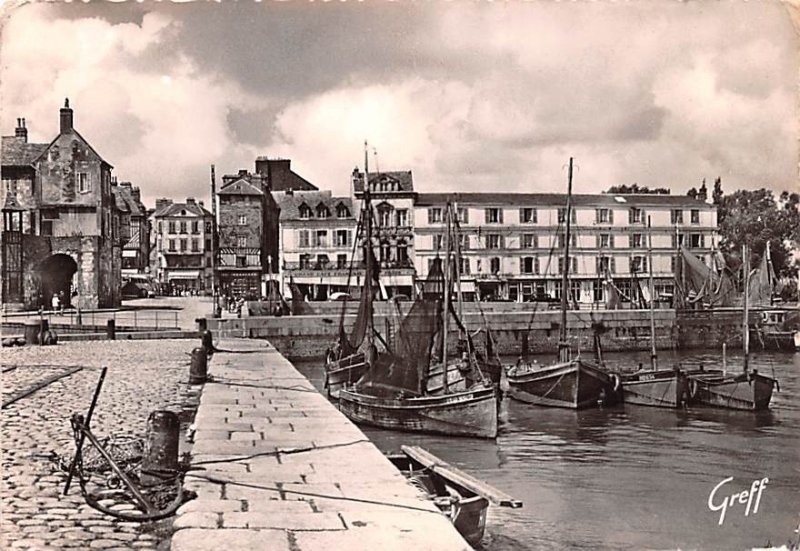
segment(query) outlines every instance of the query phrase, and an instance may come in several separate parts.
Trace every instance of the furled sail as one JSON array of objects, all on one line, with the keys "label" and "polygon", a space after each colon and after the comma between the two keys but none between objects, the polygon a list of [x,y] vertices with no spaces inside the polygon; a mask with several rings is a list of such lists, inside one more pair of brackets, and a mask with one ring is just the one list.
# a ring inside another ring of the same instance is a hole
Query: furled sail
[{"label": "furled sail", "polygon": [[734,288],[730,279],[723,270],[718,271],[709,267],[700,259],[689,251],[682,245],[680,249],[680,256],[676,276],[676,283],[684,306],[698,303],[710,306],[730,306],[733,300]]},{"label": "furled sail", "polygon": [[751,272],[748,291],[748,301],[751,306],[771,306],[771,299],[774,289],[775,275],[770,256],[769,245],[768,245],[758,267]]}]

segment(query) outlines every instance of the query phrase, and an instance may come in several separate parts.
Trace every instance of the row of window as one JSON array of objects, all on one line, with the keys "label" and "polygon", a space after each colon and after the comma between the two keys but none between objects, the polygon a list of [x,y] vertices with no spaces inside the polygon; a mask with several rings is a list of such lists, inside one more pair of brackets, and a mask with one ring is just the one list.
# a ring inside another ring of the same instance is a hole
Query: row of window
[{"label": "row of window", "polygon": [[[175,251],[185,252],[189,251],[194,252],[200,252],[200,239],[168,239],[168,243],[167,250],[171,252],[177,252]],[[209,251],[211,248],[211,244],[210,240],[206,240],[205,246]]]},{"label": "row of window", "polygon": [[[297,238],[298,248],[305,248],[328,247],[329,243],[328,236],[329,230],[298,230]],[[333,240],[333,247],[347,247],[352,246],[352,230],[346,229],[341,229],[337,230],[332,230]]]},{"label": "row of window", "polygon": [[[190,223],[187,221],[181,221],[177,222],[171,219],[167,224],[167,233],[172,234],[180,233],[181,234],[200,234],[200,222],[196,220]],[[211,229],[212,225],[211,222],[206,222],[205,227],[206,233],[211,233]],[[163,221],[158,221],[158,233],[163,233]],[[244,222],[240,222],[241,225],[246,225],[246,216]]]},{"label": "row of window", "polygon": [[[506,236],[499,234],[485,234],[483,244],[486,249],[506,249]],[[596,248],[606,249],[615,247],[615,235],[607,233],[596,234]],[[534,249],[539,248],[538,234],[520,234],[520,249]],[[627,236],[629,248],[646,248],[646,241],[643,233],[634,233]],[[705,248],[705,235],[700,233],[688,234],[688,248]],[[433,250],[445,250],[444,235],[433,235]],[[461,234],[460,245],[461,250],[468,250],[470,241],[467,236]],[[684,235],[672,235],[672,248],[676,248],[679,243],[684,243]],[[565,245],[565,234],[558,234],[557,247],[563,249]],[[578,247],[577,234],[572,233],[570,237],[570,247]]]},{"label": "row of window", "polygon": [[[498,208],[485,208],[484,213],[484,224],[502,224],[504,220],[504,209]],[[538,210],[534,208],[519,208],[519,222],[525,224],[538,224]],[[595,213],[595,222],[599,224],[614,224],[614,210],[609,208],[596,208]],[[642,208],[632,207],[628,209],[628,223],[633,224],[643,224],[646,220],[645,212]],[[444,209],[439,207],[428,208],[428,224],[442,223]],[[680,209],[671,209],[671,224],[682,224],[684,211]],[[470,222],[467,208],[458,208],[457,217],[459,223],[466,224]],[[700,224],[700,209],[690,209],[691,224]],[[566,208],[558,208],[557,222],[562,225],[566,218]],[[572,208],[571,215],[571,222],[576,224],[577,220],[576,210]]]},{"label": "row of window", "polygon": [[[323,203],[319,203],[315,209],[312,209],[307,203],[302,203],[298,208],[300,219],[309,219],[315,217],[321,219],[326,219],[331,217],[331,210]],[[336,218],[347,218],[351,216],[350,210],[343,204],[339,204],[336,208]]]},{"label": "row of window", "polygon": [[[538,257],[519,257],[519,273],[524,274],[540,275],[548,271],[549,264]],[[616,273],[616,257],[596,257],[596,273],[599,275],[612,274]],[[629,257],[629,273],[640,273],[647,272],[647,257],[639,255]],[[476,273],[483,273],[483,259],[479,258],[474,259],[466,258],[461,258],[460,267],[461,274],[471,274],[472,260],[474,260]],[[500,257],[490,257],[488,261],[488,273],[500,275],[502,262]],[[560,276],[564,271],[564,258],[559,258],[554,266]],[[578,258],[570,258],[570,273],[578,273]],[[428,261],[428,274],[432,269],[435,259],[431,258]]]}]

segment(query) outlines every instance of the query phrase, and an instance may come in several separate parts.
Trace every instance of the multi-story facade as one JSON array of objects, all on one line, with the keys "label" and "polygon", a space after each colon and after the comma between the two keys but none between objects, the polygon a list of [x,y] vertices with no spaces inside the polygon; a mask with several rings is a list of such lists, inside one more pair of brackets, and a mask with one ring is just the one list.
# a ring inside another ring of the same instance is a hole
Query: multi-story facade
[{"label": "multi-story facade", "polygon": [[19,285],[14,285],[14,293],[4,292],[2,302],[13,307],[36,307],[49,305],[56,294],[63,304],[84,308],[117,306],[120,300],[122,231],[120,225],[120,211],[111,189],[111,167],[73,127],[74,114],[67,100],[60,112],[60,132],[49,144],[28,143],[25,119],[19,119],[15,135],[2,137],[2,192],[4,201],[11,194],[20,211],[22,237],[21,258],[15,260],[21,267]]},{"label": "multi-story facade", "polygon": [[[414,206],[417,196],[413,186],[413,177],[411,171],[369,173],[368,179],[372,207],[374,212],[373,247],[380,266],[380,279],[383,290],[387,296],[404,295],[409,298],[413,296],[414,280]],[[364,196],[364,174],[355,169],[351,176],[352,193],[357,216],[362,208]]]},{"label": "multi-story facade", "polygon": [[149,252],[150,240],[150,225],[146,209],[141,200],[140,189],[129,182],[116,183],[116,179],[112,179],[112,192],[115,198],[117,207],[121,214],[120,221],[120,231],[122,242],[122,279],[135,275],[146,274],[150,272]]},{"label": "multi-story facade", "polygon": [[[563,256],[565,233],[566,196],[558,194],[516,194],[471,193],[467,194],[419,194],[413,211],[416,235],[415,262],[417,278],[425,278],[433,260],[443,248],[445,226],[443,214],[448,201],[452,202],[457,210],[461,232],[462,263],[461,267],[462,291],[467,298],[521,301],[538,301],[559,300],[562,292]],[[717,238],[716,210],[713,206],[689,197],[665,195],[599,195],[573,195],[570,247],[570,301],[586,308],[605,303],[609,280],[620,290],[623,300],[637,300],[641,282],[646,282],[652,269],[657,294],[663,302],[673,295],[674,260],[678,242],[684,243],[691,252],[708,261]],[[652,249],[652,266],[648,261],[648,217],[651,221]]]},{"label": "multi-story facade", "polygon": [[280,228],[279,253],[281,261],[279,277],[285,292],[290,282],[295,283],[305,298],[312,300],[326,300],[333,292],[345,292],[349,290],[348,283],[352,286],[360,286],[364,270],[356,264],[351,270],[351,262],[355,253],[357,264],[362,256],[353,243],[356,237],[356,221],[352,199],[345,197],[333,197],[330,191],[284,191],[273,194],[280,212]]},{"label": "multi-story facade", "polygon": [[264,216],[265,198],[264,185],[260,174],[249,174],[245,169],[234,176],[224,176],[222,186],[217,193],[218,235],[217,273],[220,295],[231,297],[242,297],[253,300],[265,295],[266,286],[263,282],[263,277],[268,258],[265,236]]},{"label": "multi-story facade", "polygon": [[184,293],[211,294],[213,287],[213,218],[211,213],[205,209],[203,203],[188,197],[185,203],[174,203],[169,199],[158,199],[151,219],[154,230],[155,265],[152,271],[165,294],[180,294]]}]

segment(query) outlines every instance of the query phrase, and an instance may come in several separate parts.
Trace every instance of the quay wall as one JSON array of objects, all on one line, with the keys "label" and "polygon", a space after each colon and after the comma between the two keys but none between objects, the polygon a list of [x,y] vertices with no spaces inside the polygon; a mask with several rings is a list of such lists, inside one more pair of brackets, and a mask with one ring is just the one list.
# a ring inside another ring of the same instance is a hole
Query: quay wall
[{"label": "quay wall", "polygon": [[[337,336],[340,313],[298,316],[268,317],[246,317],[235,319],[208,319],[208,328],[225,336],[266,339],[289,359],[310,359],[324,357],[325,352]],[[502,355],[519,355],[556,352],[562,315],[557,311],[526,312],[518,309],[519,305],[513,305],[505,311],[498,307],[477,311],[465,309],[463,316],[465,325],[473,331],[483,326],[485,321],[490,328]],[[741,346],[741,310],[676,312],[670,309],[655,310],[655,339],[657,349],[719,347],[724,342],[733,348]],[[593,349],[595,335],[599,336],[604,351],[648,350],[650,346],[650,310],[587,310],[568,312],[567,323],[570,329],[570,346],[590,353]],[[402,303],[394,313],[381,304],[375,317],[375,325],[382,338],[391,342],[399,320],[409,307],[410,303]],[[349,313],[344,316],[345,326],[349,328],[355,320],[355,314]]]}]

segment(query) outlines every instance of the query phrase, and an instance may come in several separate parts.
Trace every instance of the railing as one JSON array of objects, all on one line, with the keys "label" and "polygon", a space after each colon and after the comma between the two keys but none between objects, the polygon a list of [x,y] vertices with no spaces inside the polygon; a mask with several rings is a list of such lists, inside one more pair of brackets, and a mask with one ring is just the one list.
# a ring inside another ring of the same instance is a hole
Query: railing
[{"label": "railing", "polygon": [[82,326],[106,326],[109,320],[114,320],[117,329],[126,328],[142,330],[180,329],[177,311],[147,310],[81,310],[69,309],[62,312],[54,310],[45,310],[40,313],[33,312],[17,313],[3,313],[3,323],[12,323],[17,319],[21,321],[27,319],[43,317],[47,318],[50,324]]}]

